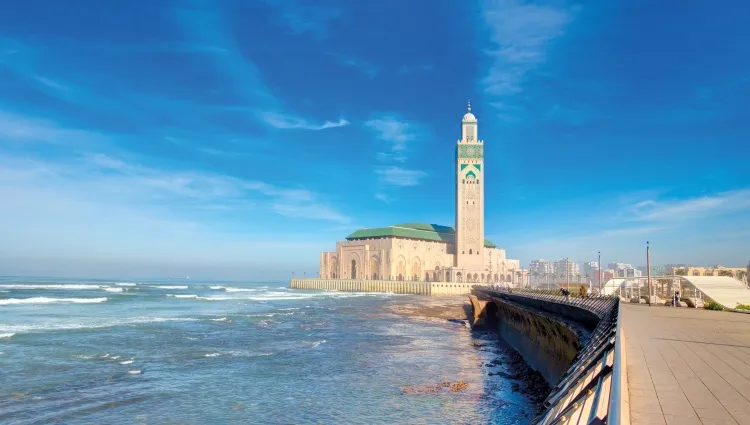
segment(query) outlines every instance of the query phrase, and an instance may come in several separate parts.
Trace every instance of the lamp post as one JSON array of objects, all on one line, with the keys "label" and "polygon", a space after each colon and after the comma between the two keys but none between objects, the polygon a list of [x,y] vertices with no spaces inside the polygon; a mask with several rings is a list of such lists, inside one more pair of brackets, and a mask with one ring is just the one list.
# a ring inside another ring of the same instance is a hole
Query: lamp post
[{"label": "lamp post", "polygon": [[602,280],[601,260],[601,253],[599,250],[598,255],[598,283],[599,293],[601,296],[602,292],[602,284],[601,280]]},{"label": "lamp post", "polygon": [[565,260],[566,274],[566,288],[569,292],[569,260],[567,256]]},{"label": "lamp post", "polygon": [[647,242],[646,257],[647,265],[647,278],[648,298],[648,302],[649,308],[651,305],[651,289],[650,268],[650,248],[648,240]]}]

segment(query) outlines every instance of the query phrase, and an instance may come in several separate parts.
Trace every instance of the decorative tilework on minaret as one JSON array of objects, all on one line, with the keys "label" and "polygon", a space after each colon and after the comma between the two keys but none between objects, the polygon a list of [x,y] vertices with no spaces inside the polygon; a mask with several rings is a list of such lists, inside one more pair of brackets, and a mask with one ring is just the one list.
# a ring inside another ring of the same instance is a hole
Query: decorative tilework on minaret
[{"label": "decorative tilework on minaret", "polygon": [[467,113],[462,118],[462,138],[457,142],[456,163],[456,267],[472,271],[482,271],[484,267],[484,184],[483,141],[478,139],[478,125],[476,117],[471,113],[471,106],[469,102]]}]

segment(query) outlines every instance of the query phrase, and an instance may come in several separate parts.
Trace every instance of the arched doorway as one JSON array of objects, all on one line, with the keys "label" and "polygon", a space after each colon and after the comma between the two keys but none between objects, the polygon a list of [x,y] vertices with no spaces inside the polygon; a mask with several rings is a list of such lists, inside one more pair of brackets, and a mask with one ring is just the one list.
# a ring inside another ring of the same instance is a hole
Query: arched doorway
[{"label": "arched doorway", "polygon": [[357,277],[357,269],[356,260],[352,259],[351,262],[351,269],[350,278],[352,279],[356,279]]},{"label": "arched doorway", "polygon": [[459,271],[456,275],[456,281],[460,283],[463,282],[462,277],[462,273],[460,272]]}]

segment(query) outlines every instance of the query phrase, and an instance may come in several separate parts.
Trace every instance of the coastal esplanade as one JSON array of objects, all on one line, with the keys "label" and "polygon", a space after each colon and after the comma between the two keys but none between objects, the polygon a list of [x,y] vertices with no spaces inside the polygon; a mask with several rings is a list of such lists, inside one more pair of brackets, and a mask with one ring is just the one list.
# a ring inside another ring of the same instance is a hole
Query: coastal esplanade
[{"label": "coastal esplanade", "polygon": [[497,283],[516,282],[521,272],[519,261],[508,259],[504,250],[485,238],[484,191],[484,142],[478,138],[478,122],[469,105],[468,110],[462,119],[460,140],[456,143],[455,168],[455,227],[413,222],[377,228],[358,229],[336,244],[336,252],[322,252],[320,256],[320,279],[333,279],[475,283]]}]

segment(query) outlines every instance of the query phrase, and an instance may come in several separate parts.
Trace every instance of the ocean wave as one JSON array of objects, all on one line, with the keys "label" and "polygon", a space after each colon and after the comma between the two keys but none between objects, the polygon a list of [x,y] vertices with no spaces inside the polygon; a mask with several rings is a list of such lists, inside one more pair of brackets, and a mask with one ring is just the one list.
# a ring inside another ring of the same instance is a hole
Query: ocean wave
[{"label": "ocean wave", "polygon": [[181,298],[199,298],[199,296],[198,295],[188,294],[167,294],[168,297]]},{"label": "ocean wave", "polygon": [[219,322],[224,322],[230,320],[226,317],[222,317],[220,318],[210,319],[208,320]]},{"label": "ocean wave", "polygon": [[100,303],[105,302],[109,299],[103,297],[101,298],[59,298],[37,297],[33,297],[31,298],[20,298],[0,299],[0,305],[34,304],[64,303]]},{"label": "ocean wave", "polygon": [[123,292],[123,288],[119,287],[105,287],[101,289],[103,289],[108,292]]},{"label": "ocean wave", "polygon": [[223,289],[227,292],[257,292],[263,290],[260,288],[241,288],[227,287]]},{"label": "ocean wave", "polygon": [[147,287],[158,289],[188,289],[188,286],[182,285],[151,285]]},{"label": "ocean wave", "polygon": [[0,339],[9,338],[13,337],[16,334],[14,333],[0,333]]},{"label": "ocean wave", "polygon": [[321,341],[316,341],[311,344],[312,349],[313,348],[317,348],[318,346],[327,342],[326,340],[319,340]]},{"label": "ocean wave", "polygon": [[199,318],[177,317],[131,317],[133,318],[118,319],[107,321],[83,323],[62,323],[56,322],[38,325],[14,325],[4,326],[0,325],[0,332],[22,333],[55,331],[62,330],[98,329],[102,328],[118,326],[128,326],[155,323],[172,322],[180,322],[199,321],[204,320]]},{"label": "ocean wave", "polygon": [[114,284],[118,286],[123,286],[132,287],[137,286],[137,283],[129,282],[119,282]]},{"label": "ocean wave", "polygon": [[1,284],[0,288],[22,290],[40,289],[55,290],[90,290],[101,289],[103,285],[81,284]]},{"label": "ocean wave", "polygon": [[222,355],[221,353],[215,352],[214,353],[210,353],[203,355],[206,357],[218,357]]},{"label": "ocean wave", "polygon": [[213,290],[222,290],[226,288],[223,286],[210,286],[209,288]]},{"label": "ocean wave", "polygon": [[142,370],[130,370],[129,369],[128,374],[134,375],[138,375],[142,373]]},{"label": "ocean wave", "polygon": [[132,364],[135,361],[132,359],[128,360],[127,360],[119,362],[119,364],[124,365]]}]

